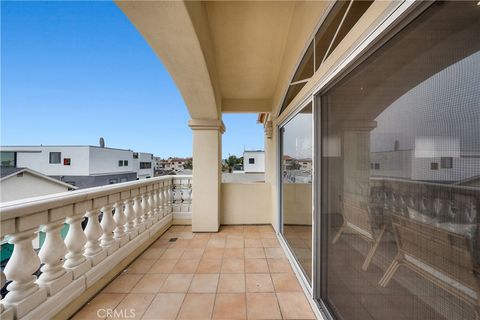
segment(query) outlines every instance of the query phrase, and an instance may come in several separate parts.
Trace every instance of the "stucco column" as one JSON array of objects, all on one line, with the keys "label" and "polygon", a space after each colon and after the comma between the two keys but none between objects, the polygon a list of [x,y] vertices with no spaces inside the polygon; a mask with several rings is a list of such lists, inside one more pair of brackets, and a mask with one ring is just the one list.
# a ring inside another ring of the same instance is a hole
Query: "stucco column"
[{"label": "stucco column", "polygon": [[220,120],[207,120],[193,119],[189,121],[189,125],[193,132],[193,180],[192,203],[192,232],[217,232],[220,224],[220,207],[221,173],[222,140],[221,136],[225,130],[224,123]]}]

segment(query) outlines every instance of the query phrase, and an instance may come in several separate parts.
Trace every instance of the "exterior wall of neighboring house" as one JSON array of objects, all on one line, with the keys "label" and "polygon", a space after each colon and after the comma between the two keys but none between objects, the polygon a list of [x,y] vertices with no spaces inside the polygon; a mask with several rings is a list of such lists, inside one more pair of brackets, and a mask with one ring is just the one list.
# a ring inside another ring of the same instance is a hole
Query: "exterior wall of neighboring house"
[{"label": "exterior wall of neighboring house", "polygon": [[[90,175],[89,146],[34,146],[32,147],[2,147],[2,151],[12,151],[17,152],[17,167],[26,167],[49,176],[56,175]],[[60,152],[60,163],[50,163],[50,152]],[[71,159],[70,165],[64,165],[64,159]]]},{"label": "exterior wall of neighboring house", "polygon": [[135,171],[133,161],[133,151],[129,150],[103,148],[91,147],[89,159],[90,163],[90,169],[89,171],[90,175],[106,174],[117,173],[126,173]]},{"label": "exterior wall of neighboring house", "polygon": [[154,176],[154,172],[153,155],[150,153],[143,153],[139,152],[138,155],[138,159],[133,159],[134,161],[134,167],[137,173],[137,179],[141,179],[150,178]]},{"label": "exterior wall of neighboring house", "polygon": [[45,195],[69,191],[69,187],[38,176],[24,171],[17,175],[16,174],[0,181],[0,202],[4,202]]},{"label": "exterior wall of neighboring house", "polygon": [[265,155],[264,151],[244,151],[243,157],[244,167],[244,172],[247,173],[258,173],[265,172]]},{"label": "exterior wall of neighboring house", "polygon": [[118,173],[101,175],[79,176],[71,176],[67,175],[63,176],[51,176],[54,178],[75,186],[79,188],[86,188],[105,185],[124,182],[133,181],[137,179],[137,172],[128,172],[126,173]]}]

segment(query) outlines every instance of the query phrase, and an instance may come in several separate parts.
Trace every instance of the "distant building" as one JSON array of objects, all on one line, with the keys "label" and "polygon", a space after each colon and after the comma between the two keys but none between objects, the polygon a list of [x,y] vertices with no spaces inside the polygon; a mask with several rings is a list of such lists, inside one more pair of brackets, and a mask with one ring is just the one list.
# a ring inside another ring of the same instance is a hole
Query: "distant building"
[{"label": "distant building", "polygon": [[153,177],[152,154],[134,152],[130,150],[91,146],[6,146],[0,148],[1,154],[1,167],[28,168],[48,176],[80,188],[85,188],[117,183]]},{"label": "distant building", "polygon": [[77,189],[77,187],[72,185],[47,176],[43,174],[27,168],[7,167],[1,167],[0,172],[1,176],[0,181],[0,202],[7,202],[32,197],[40,196],[68,191]]},{"label": "distant building", "polygon": [[264,173],[265,171],[265,155],[264,151],[260,150],[252,150],[248,151],[246,150],[243,154],[243,164],[244,162],[243,168],[245,173]]}]

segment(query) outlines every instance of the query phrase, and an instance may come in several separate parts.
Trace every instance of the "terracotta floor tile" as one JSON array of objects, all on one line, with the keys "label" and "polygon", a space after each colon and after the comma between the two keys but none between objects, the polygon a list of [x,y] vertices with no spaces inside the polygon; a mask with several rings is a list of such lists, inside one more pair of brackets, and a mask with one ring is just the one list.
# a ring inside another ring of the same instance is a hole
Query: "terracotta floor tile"
[{"label": "terracotta floor tile", "polygon": [[107,293],[129,293],[131,290],[137,283],[142,277],[142,275],[138,274],[129,274],[123,273],[113,280],[102,292]]},{"label": "terracotta floor tile", "polygon": [[127,294],[107,293],[100,293],[93,299],[84,306],[82,308],[72,319],[77,320],[87,320],[104,319],[107,317],[99,317],[99,315],[102,316],[102,314],[97,312],[101,309],[107,310],[108,309],[113,310],[124,298]]},{"label": "terracotta floor tile", "polygon": [[207,248],[225,248],[226,242],[227,241],[223,238],[216,239],[212,238],[208,241],[207,246]]},{"label": "terracotta floor tile", "polygon": [[246,303],[245,294],[217,294],[213,314],[213,319],[246,319]]},{"label": "terracotta floor tile", "polygon": [[211,319],[215,298],[215,294],[201,293],[196,293],[194,294],[187,294],[185,298],[181,308],[177,319]]},{"label": "terracotta floor tile", "polygon": [[209,259],[203,258],[200,262],[197,268],[196,273],[220,273],[222,264],[222,260],[220,259]]},{"label": "terracotta floor tile", "polygon": [[143,252],[140,256],[140,258],[149,259],[157,259],[167,250],[164,248],[149,248]]},{"label": "terracotta floor tile", "polygon": [[178,239],[177,241],[173,242],[170,248],[174,249],[183,248],[189,248],[191,240],[185,239]]},{"label": "terracotta floor tile", "polygon": [[265,258],[265,253],[264,248],[245,248],[245,258]]},{"label": "terracotta floor tile", "polygon": [[267,273],[270,271],[269,270],[266,259],[245,259],[245,272],[248,273]]},{"label": "terracotta floor tile", "polygon": [[194,238],[194,233],[190,232],[184,232],[186,231],[179,233],[179,238],[182,239],[186,240],[190,240]]},{"label": "terracotta floor tile", "polygon": [[263,239],[261,240],[263,247],[267,248],[268,247],[276,248],[280,247],[280,245],[277,239]]},{"label": "terracotta floor tile", "polygon": [[157,294],[144,314],[142,319],[149,320],[164,320],[176,319],[178,313],[180,309],[185,296],[185,294],[175,293],[160,293]]},{"label": "terracotta floor tile", "polygon": [[218,287],[218,292],[223,293],[240,293],[245,292],[245,274],[220,274],[219,282]]},{"label": "terracotta floor tile", "polygon": [[208,241],[208,237],[207,239],[200,239],[194,238],[194,239],[190,241],[189,249],[190,248],[199,248],[204,249],[207,245]]},{"label": "terracotta floor tile", "polygon": [[225,249],[221,248],[206,248],[204,252],[203,258],[208,259],[222,259],[224,254]]},{"label": "terracotta floor tile", "polygon": [[107,319],[130,319],[134,320],[137,319],[141,319],[143,315],[147,309],[150,305],[156,294],[131,293],[126,296],[121,302],[114,310],[114,315]]},{"label": "terracotta floor tile", "polygon": [[226,242],[226,248],[243,248],[244,246],[244,241],[242,236],[241,239],[236,239],[234,238],[232,239],[229,237]]},{"label": "terracotta floor tile", "polygon": [[245,241],[245,248],[259,248],[263,247],[262,242],[261,240],[257,239],[249,239],[247,238],[243,241]]},{"label": "terracotta floor tile", "polygon": [[185,293],[187,292],[194,274],[170,274],[167,278],[164,283],[160,288],[159,292],[180,293]]},{"label": "terracotta floor tile", "polygon": [[281,273],[287,272],[291,272],[293,271],[287,259],[267,259],[267,262],[271,273],[276,273],[283,272]]},{"label": "terracotta floor tile", "polygon": [[275,292],[274,287],[269,273],[252,273],[250,274],[246,274],[246,288],[247,292]]},{"label": "terracotta floor tile", "polygon": [[283,293],[277,293],[277,296],[281,311],[284,319],[315,319],[315,317],[308,302],[306,298],[302,292],[287,292]]},{"label": "terracotta floor tile", "polygon": [[151,245],[152,248],[164,248],[166,249],[170,247],[171,243],[171,242],[168,241],[168,239],[164,239],[160,238]]},{"label": "terracotta floor tile", "polygon": [[204,251],[204,249],[202,248],[188,248],[190,249],[185,249],[180,259],[201,259],[203,255]]},{"label": "terracotta floor tile", "polygon": [[219,278],[219,274],[218,273],[216,274],[195,274],[191,283],[190,287],[188,291],[190,293],[215,293],[217,290],[218,282]]},{"label": "terracotta floor tile", "polygon": [[184,226],[182,225],[172,225],[169,229],[168,231],[175,232],[180,232],[184,231]]},{"label": "terracotta floor tile", "polygon": [[131,291],[133,293],[157,293],[162,285],[163,285],[168,276],[168,274],[164,274],[158,273],[160,274],[147,274],[143,276],[143,277],[135,286]]},{"label": "terracotta floor tile", "polygon": [[211,233],[195,233],[194,235],[194,239],[197,239],[206,240],[210,239],[211,235]]},{"label": "terracotta floor tile", "polygon": [[148,271],[147,273],[170,273],[173,268],[177,262],[179,260],[175,259],[158,259]]},{"label": "terracotta floor tile", "polygon": [[[253,232],[249,231],[244,233],[244,239],[247,240],[259,240],[260,238],[260,233],[258,232]],[[260,247],[262,246],[260,241]]]},{"label": "terracotta floor tile", "polygon": [[281,258],[285,259],[286,258],[282,248],[265,248],[265,254],[267,258],[279,259]]},{"label": "terracotta floor tile", "polygon": [[247,301],[247,315],[248,319],[282,319],[279,307],[275,293],[246,293]]},{"label": "terracotta floor tile", "polygon": [[166,250],[165,251],[160,258],[163,259],[179,259],[182,255],[185,249],[183,248],[170,248]]},{"label": "terracotta floor tile", "polygon": [[245,259],[244,258],[244,249],[242,248],[226,248],[224,252],[224,258]]},{"label": "terracotta floor tile", "polygon": [[221,273],[243,273],[245,272],[244,265],[244,260],[242,259],[228,259],[224,258],[222,264]]},{"label": "terracotta floor tile", "polygon": [[260,238],[263,239],[275,239],[277,238],[275,234],[272,232],[260,232]]},{"label": "terracotta floor tile", "polygon": [[146,259],[138,258],[131,264],[127,267],[126,272],[130,274],[136,274],[134,273],[142,274],[147,272],[153,265],[157,260],[158,259]]},{"label": "terracotta floor tile", "polygon": [[196,270],[200,261],[199,259],[186,259],[182,260],[178,260],[178,261],[173,268],[171,272],[172,273],[179,273],[186,274],[184,273],[190,274],[195,273]]},{"label": "terracotta floor tile", "polygon": [[293,292],[300,291],[302,290],[294,273],[272,273],[271,275],[275,289],[276,292]]}]

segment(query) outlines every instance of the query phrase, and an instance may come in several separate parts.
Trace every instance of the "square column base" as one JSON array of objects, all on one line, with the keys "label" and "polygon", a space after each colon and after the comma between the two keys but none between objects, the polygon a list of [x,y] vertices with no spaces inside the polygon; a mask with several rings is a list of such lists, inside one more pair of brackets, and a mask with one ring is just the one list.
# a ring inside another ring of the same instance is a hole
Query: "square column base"
[{"label": "square column base", "polygon": [[73,281],[73,273],[70,271],[66,271],[66,273],[60,277],[48,283],[43,283],[39,280],[37,280],[37,284],[42,288],[46,289],[49,296],[51,296],[55,294],[60,291]]},{"label": "square column base", "polygon": [[91,265],[92,267],[97,265],[107,257],[107,252],[104,248],[93,256],[87,256],[85,257],[91,261]]},{"label": "square column base", "polygon": [[47,299],[47,290],[44,288],[39,288],[37,291],[20,301],[12,303],[6,302],[2,302],[7,310],[10,306],[13,309],[16,319],[20,319],[25,315],[38,306]]},{"label": "square column base", "polygon": [[14,318],[14,311],[11,307],[9,308],[5,308],[0,315],[0,319],[5,320],[13,320]]},{"label": "square column base", "polygon": [[65,268],[68,270],[72,272],[74,281],[76,279],[77,279],[88,271],[91,267],[91,261],[88,259],[85,260],[85,261],[78,265],[72,268]]}]

